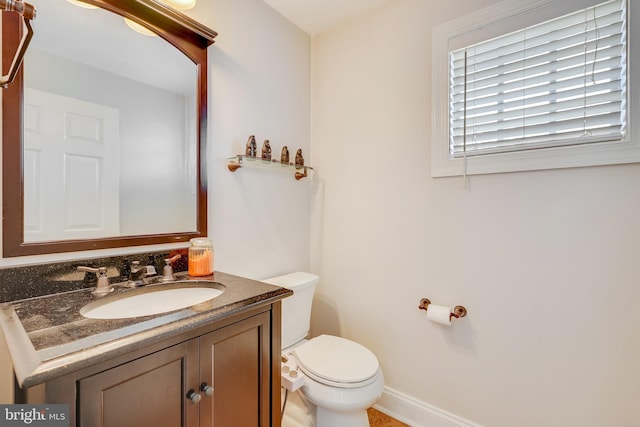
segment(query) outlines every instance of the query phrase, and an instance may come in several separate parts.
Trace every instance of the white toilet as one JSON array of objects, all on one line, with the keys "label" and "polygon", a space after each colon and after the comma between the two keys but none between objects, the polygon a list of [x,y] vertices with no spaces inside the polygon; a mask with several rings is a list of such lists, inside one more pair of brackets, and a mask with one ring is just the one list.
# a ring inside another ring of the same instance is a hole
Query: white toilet
[{"label": "white toilet", "polygon": [[311,309],[314,291],[319,280],[318,276],[309,273],[298,272],[263,280],[265,282],[294,290],[294,295],[283,300],[282,313],[282,355],[294,359],[299,369],[304,375],[304,385],[296,392],[297,396],[288,396],[282,426],[353,427],[369,427],[369,422],[366,410],[378,400],[382,394],[384,386],[384,378],[376,357],[370,350],[358,343],[339,337],[327,335],[306,339],[309,333]]}]

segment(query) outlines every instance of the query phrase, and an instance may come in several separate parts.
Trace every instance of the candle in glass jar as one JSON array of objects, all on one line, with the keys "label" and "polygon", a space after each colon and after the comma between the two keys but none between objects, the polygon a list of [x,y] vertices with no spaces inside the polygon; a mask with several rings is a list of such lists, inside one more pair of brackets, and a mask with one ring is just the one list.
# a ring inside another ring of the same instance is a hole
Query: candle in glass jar
[{"label": "candle in glass jar", "polygon": [[195,277],[211,275],[213,272],[213,247],[211,241],[206,238],[194,238],[190,240],[191,246],[188,252],[188,274]]}]

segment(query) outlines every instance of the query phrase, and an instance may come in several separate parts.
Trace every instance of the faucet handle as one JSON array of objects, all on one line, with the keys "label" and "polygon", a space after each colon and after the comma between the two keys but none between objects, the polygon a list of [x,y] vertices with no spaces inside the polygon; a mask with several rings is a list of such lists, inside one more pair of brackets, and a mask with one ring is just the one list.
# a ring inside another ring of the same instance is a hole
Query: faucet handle
[{"label": "faucet handle", "polygon": [[170,258],[164,259],[165,265],[163,268],[163,275],[161,279],[163,281],[171,281],[175,280],[175,277],[173,273],[173,268],[171,264],[181,258],[181,254],[178,254]]},{"label": "faucet handle", "polygon": [[168,265],[176,261],[181,258],[181,254],[177,254],[170,258],[164,259],[165,264]]},{"label": "faucet handle", "polygon": [[100,296],[110,293],[114,290],[109,281],[107,274],[107,267],[98,267],[98,268],[83,266],[78,266],[77,269],[79,271],[91,272],[97,275],[97,284],[95,289],[92,294]]}]

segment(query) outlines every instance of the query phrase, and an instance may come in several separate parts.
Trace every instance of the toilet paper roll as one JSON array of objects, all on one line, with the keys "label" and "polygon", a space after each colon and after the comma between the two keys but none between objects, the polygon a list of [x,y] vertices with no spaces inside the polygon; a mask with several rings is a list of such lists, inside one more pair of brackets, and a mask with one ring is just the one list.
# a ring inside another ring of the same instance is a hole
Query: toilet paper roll
[{"label": "toilet paper roll", "polygon": [[435,304],[429,304],[427,311],[427,319],[433,322],[444,325],[449,326],[451,325],[451,317],[450,315],[452,311],[450,307],[434,305]]}]

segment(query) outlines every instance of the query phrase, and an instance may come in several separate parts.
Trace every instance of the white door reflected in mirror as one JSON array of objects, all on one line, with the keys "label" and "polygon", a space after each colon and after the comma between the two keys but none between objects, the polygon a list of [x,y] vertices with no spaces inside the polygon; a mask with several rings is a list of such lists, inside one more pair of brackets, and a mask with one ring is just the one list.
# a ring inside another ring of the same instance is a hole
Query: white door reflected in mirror
[{"label": "white door reflected in mirror", "polygon": [[27,88],[24,94],[24,173],[25,208],[24,237],[26,242],[94,238],[119,235],[119,179],[118,162],[119,140],[119,111],[112,108]]},{"label": "white door reflected in mirror", "polygon": [[[25,112],[24,178],[25,182],[25,242],[31,242],[189,232],[197,230],[197,74],[195,63],[161,37],[145,37],[130,30],[119,15],[100,9],[79,8],[64,0],[33,0],[38,12],[38,34],[33,40],[24,60]],[[56,123],[44,126],[63,130],[61,143],[41,139],[32,142],[28,127],[35,123],[28,105],[34,101],[28,97],[31,89],[48,97],[74,100],[77,120],[71,124],[83,132],[104,132],[101,138],[117,128],[117,136],[101,142],[87,142],[80,152],[77,142],[64,126],[69,120],[69,112],[59,115]],[[55,161],[40,159],[47,151],[58,153]],[[48,185],[53,182],[62,183],[54,189],[44,189],[44,180]],[[118,114],[105,113],[93,114],[98,107]],[[104,153],[97,154],[97,147],[104,143]],[[62,223],[52,228],[47,223]],[[57,200],[45,202],[44,196]]]}]

